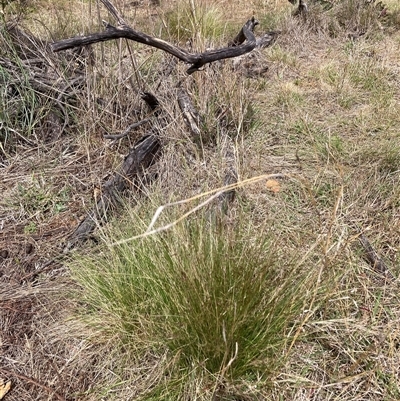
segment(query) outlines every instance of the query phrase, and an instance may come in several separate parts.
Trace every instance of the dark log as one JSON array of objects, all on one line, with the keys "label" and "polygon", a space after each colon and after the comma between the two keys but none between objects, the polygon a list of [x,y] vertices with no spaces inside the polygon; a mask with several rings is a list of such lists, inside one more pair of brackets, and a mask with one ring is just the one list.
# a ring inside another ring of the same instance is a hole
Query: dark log
[{"label": "dark log", "polygon": [[206,64],[212,62],[223,59],[236,57],[252,51],[256,46],[256,39],[253,33],[255,26],[259,23],[254,18],[250,19],[243,27],[235,40],[235,46],[230,46],[225,48],[213,50],[201,53],[193,54],[185,50],[160,39],[152,37],[144,33],[135,30],[129,27],[110,2],[101,0],[118,21],[119,25],[115,27],[107,23],[105,31],[63,40],[56,42],[51,45],[54,52],[60,51],[80,46],[84,46],[100,42],[121,38],[126,38],[153,47],[160,49],[191,65],[186,73],[191,74]]},{"label": "dark log", "polygon": [[119,171],[103,185],[101,196],[92,210],[88,213],[86,217],[78,226],[68,239],[66,246],[64,248],[64,252],[68,251],[79,243],[87,239],[101,221],[106,217],[109,210],[117,205],[120,198],[123,193],[132,183],[138,187],[143,178],[144,171],[153,164],[160,152],[161,147],[159,139],[157,135],[148,135],[137,142],[126,157]]}]

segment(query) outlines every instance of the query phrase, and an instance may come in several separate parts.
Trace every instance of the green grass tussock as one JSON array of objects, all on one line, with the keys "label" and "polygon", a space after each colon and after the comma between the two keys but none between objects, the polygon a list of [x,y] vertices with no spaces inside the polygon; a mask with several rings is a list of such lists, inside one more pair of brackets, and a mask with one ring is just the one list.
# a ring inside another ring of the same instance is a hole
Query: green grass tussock
[{"label": "green grass tussock", "polygon": [[80,258],[72,267],[74,277],[80,285],[79,298],[82,302],[85,319],[105,338],[117,338],[127,351],[136,355],[152,349],[160,355],[167,353],[170,360],[169,368],[174,372],[171,379],[167,375],[159,386],[171,386],[172,379],[178,381],[196,371],[196,377],[206,376],[235,383],[247,378],[269,381],[279,365],[283,363],[288,344],[292,338],[289,332],[298,323],[309,297],[310,281],[315,272],[304,272],[288,258],[284,258],[275,251],[278,246],[271,232],[264,230],[254,232],[251,222],[243,220],[232,225],[211,225],[204,216],[199,216],[168,231],[116,246],[110,243],[145,230],[143,224],[138,225],[138,216],[134,216],[114,230],[96,252]]},{"label": "green grass tussock", "polygon": [[[20,59],[11,37],[3,25],[0,29],[0,55],[7,57],[14,61],[16,70],[13,75],[2,65],[0,65],[0,100],[1,104],[0,113],[0,119],[1,123],[0,130],[1,150],[5,151],[13,147],[15,141],[18,137],[22,138],[28,138],[32,135],[34,126],[37,122],[37,114],[35,113],[39,102],[29,81],[29,72],[23,64]],[[16,74],[19,79],[14,79]]]},{"label": "green grass tussock", "polygon": [[193,41],[198,44],[202,44],[206,39],[207,41],[218,39],[223,35],[226,30],[227,25],[222,11],[216,4],[215,6],[201,1],[195,2],[186,0],[176,2],[170,10],[166,12],[163,24],[169,37],[174,39],[180,42]]}]

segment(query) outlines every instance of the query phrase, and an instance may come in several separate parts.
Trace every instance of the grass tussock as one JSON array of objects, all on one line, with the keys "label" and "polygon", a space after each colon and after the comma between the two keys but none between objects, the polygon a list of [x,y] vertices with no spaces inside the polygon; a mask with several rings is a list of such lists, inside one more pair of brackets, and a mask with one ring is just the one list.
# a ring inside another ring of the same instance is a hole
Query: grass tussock
[{"label": "grass tussock", "polygon": [[173,38],[179,42],[193,41],[200,44],[212,40],[218,39],[224,34],[226,23],[224,19],[222,10],[217,6],[211,6],[205,2],[183,1],[177,1],[170,10],[166,12],[163,22],[164,26],[169,38]]},{"label": "grass tussock", "polygon": [[12,35],[7,30],[3,24],[0,29],[0,33],[1,57],[10,57],[15,63],[15,69],[13,74],[3,66],[0,65],[0,80],[1,84],[0,95],[0,99],[2,106],[0,110],[0,116],[2,123],[0,130],[0,136],[3,152],[14,147],[16,139],[22,140],[30,138],[33,134],[34,128],[47,112],[38,112],[41,108],[46,106],[46,102],[36,96],[34,89],[29,81],[29,70],[22,62],[17,47],[13,41]]},{"label": "grass tussock", "polygon": [[201,380],[209,386],[240,386],[256,381],[267,383],[285,359],[286,353],[301,320],[301,316],[311,299],[310,285],[316,278],[316,272],[304,271],[288,256],[284,257],[275,250],[280,246],[270,231],[258,228],[257,233],[249,220],[239,220],[233,225],[212,225],[205,216],[198,216],[169,231],[118,245],[111,243],[144,231],[145,227],[139,216],[133,214],[115,230],[108,232],[104,242],[95,253],[80,257],[71,267],[80,289],[77,295],[81,303],[83,318],[105,342],[114,339],[116,347],[121,347],[136,358],[150,350],[160,357],[165,354],[168,359],[163,377],[151,393],[159,391],[176,394],[177,399],[191,399],[193,392],[179,387],[196,387]]}]

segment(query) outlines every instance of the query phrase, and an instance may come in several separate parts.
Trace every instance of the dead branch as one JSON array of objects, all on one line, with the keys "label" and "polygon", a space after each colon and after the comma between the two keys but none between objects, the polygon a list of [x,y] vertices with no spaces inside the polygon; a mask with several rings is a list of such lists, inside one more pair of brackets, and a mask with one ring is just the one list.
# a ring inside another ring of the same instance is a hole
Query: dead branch
[{"label": "dead branch", "polygon": [[100,198],[96,204],[83,221],[78,226],[68,239],[68,241],[64,249],[64,253],[68,251],[78,243],[87,239],[101,221],[106,217],[107,213],[112,207],[116,206],[123,192],[135,181],[137,185],[142,180],[144,171],[153,164],[160,151],[161,147],[159,139],[157,135],[152,134],[144,137],[135,144],[125,159],[119,171],[110,179],[103,186]]},{"label": "dead branch", "polygon": [[201,139],[201,132],[200,128],[201,118],[190,97],[187,91],[181,86],[179,85],[177,93],[178,104],[183,115],[183,118],[187,126],[190,130],[193,136],[193,139],[199,143],[200,143]]},{"label": "dead branch", "polygon": [[147,118],[135,123],[130,125],[120,134],[113,135],[109,134],[107,134],[103,135],[104,139],[110,139],[115,141],[123,138],[128,135],[131,131],[140,126],[151,121],[149,118]]},{"label": "dead branch", "polygon": [[80,46],[86,46],[95,43],[107,41],[122,38],[128,39],[153,47],[160,49],[191,65],[186,73],[191,74],[206,64],[219,60],[236,57],[251,52],[256,46],[256,39],[253,33],[255,27],[258,23],[254,17],[246,22],[240,32],[234,40],[234,45],[223,48],[195,54],[190,53],[182,48],[175,46],[165,41],[135,30],[128,26],[124,20],[112,4],[106,0],[101,0],[108,10],[116,19],[118,23],[117,27],[112,26],[111,24],[105,23],[105,31],[63,40],[56,42],[51,45],[53,51],[57,52]]}]

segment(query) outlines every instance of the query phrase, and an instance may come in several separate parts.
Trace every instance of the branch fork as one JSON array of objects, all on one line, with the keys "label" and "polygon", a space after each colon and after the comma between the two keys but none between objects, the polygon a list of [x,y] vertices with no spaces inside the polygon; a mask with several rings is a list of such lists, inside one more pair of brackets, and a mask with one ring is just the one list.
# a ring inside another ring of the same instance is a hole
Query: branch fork
[{"label": "branch fork", "polygon": [[110,13],[114,16],[118,23],[116,27],[104,21],[105,31],[82,36],[74,37],[56,42],[51,45],[53,51],[56,52],[73,48],[116,39],[121,38],[125,38],[153,47],[160,49],[191,65],[187,71],[187,74],[192,74],[206,64],[219,60],[236,57],[251,52],[256,46],[256,39],[253,32],[258,22],[254,17],[247,21],[233,41],[227,47],[199,53],[190,53],[186,50],[160,39],[135,30],[129,26],[111,3],[107,0],[101,0]]}]

